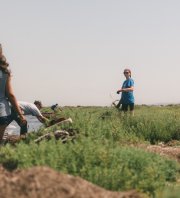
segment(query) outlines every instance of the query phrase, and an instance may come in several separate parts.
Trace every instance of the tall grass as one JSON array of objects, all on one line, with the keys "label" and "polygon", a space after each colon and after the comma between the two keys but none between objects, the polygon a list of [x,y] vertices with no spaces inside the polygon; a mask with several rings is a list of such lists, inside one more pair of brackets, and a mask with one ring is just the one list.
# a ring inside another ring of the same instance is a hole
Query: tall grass
[{"label": "tall grass", "polygon": [[82,107],[78,108],[65,108],[60,114],[63,116],[72,118],[74,122],[72,125],[65,124],[60,128],[65,129],[71,127],[77,131],[77,137],[75,143],[69,142],[63,144],[59,141],[53,140],[47,141],[43,141],[38,145],[32,141],[39,135],[45,132],[41,128],[38,133],[32,133],[26,141],[18,144],[14,147],[7,145],[0,150],[0,162],[6,167],[10,169],[17,168],[27,168],[33,166],[45,165],[53,168],[59,171],[79,176],[98,185],[111,190],[122,190],[135,189],[155,197],[157,192],[161,192],[167,183],[175,183],[178,176],[179,166],[176,162],[152,153],[133,147],[133,145],[155,143],[161,141],[168,141],[174,139],[179,140],[178,132],[180,127],[179,111],[170,107],[137,107],[135,116],[131,117],[127,115],[122,115],[116,110],[112,108],[104,107],[89,108]]},{"label": "tall grass", "polygon": [[9,145],[1,150],[1,157],[0,162],[6,166],[14,164],[20,168],[24,168],[42,165],[49,166],[59,171],[79,176],[105,188],[112,190],[123,190],[134,189],[151,194],[154,194],[156,190],[163,187],[167,181],[174,182],[176,179],[176,174],[178,170],[178,166],[175,162],[163,158],[155,154],[146,152],[141,149],[137,149],[125,146],[120,146],[116,144],[109,143],[104,141],[104,144],[99,144],[98,140],[91,141],[89,138],[83,138],[74,144],[73,143],[61,144],[53,140],[47,142],[43,142],[39,145],[33,143],[29,145],[22,143],[18,145],[16,149],[12,149]]},{"label": "tall grass", "polygon": [[136,136],[148,141],[153,144],[154,144],[161,141],[163,142],[167,142],[173,140],[180,140],[180,107],[175,108],[175,109],[167,107],[147,107],[142,109],[138,109],[135,116],[132,118],[124,118],[123,121],[123,127],[127,132],[131,133],[136,134]]}]

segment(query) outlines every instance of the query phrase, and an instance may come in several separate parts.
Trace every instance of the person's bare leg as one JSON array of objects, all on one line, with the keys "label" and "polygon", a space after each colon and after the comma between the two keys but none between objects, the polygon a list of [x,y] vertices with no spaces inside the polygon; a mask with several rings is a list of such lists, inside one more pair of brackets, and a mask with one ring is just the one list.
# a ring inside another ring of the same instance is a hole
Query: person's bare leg
[{"label": "person's bare leg", "polygon": [[134,110],[132,110],[131,112],[130,110],[130,115],[133,116],[134,116]]}]

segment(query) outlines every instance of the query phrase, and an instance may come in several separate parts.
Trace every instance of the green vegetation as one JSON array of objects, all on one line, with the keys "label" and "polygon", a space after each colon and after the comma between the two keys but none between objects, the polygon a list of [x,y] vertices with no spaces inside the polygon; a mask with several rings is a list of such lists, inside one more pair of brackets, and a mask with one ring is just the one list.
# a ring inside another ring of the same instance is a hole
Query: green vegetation
[{"label": "green vegetation", "polygon": [[[144,145],[155,144],[159,142],[167,142],[173,140],[180,140],[180,106],[153,107],[143,106],[137,106],[134,118],[127,115],[121,115],[115,108],[101,107],[83,107],[75,108],[66,107],[60,114],[63,116],[72,118],[74,124],[64,124],[61,129],[73,128],[77,133],[77,139],[73,142],[69,141],[65,144],[55,140],[43,141],[39,144],[35,144],[33,140],[45,132],[42,127],[37,133],[31,133],[27,140],[21,142],[14,147],[8,144],[4,147],[0,148],[0,161],[7,169],[22,168],[43,165],[51,167],[59,171],[82,177],[83,178],[107,189],[119,191],[124,190],[135,189],[148,195],[159,198],[162,194],[164,198],[169,197],[170,190],[176,186],[176,192],[180,192],[177,182],[179,175],[180,168],[179,164],[175,161],[159,155],[145,151],[140,145]],[[56,126],[53,130],[61,128]],[[48,108],[43,110],[48,111]],[[168,185],[172,188],[167,188]],[[177,198],[178,196],[172,196]]]}]

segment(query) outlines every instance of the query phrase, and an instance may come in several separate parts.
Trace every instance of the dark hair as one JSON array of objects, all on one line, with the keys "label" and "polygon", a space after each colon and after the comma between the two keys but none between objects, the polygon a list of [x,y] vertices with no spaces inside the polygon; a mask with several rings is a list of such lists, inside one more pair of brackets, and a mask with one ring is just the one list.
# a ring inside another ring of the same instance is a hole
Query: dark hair
[{"label": "dark hair", "polygon": [[6,58],[3,54],[0,58],[0,70],[1,70],[5,73],[9,75],[10,75],[10,71],[8,67],[9,65],[9,63],[7,63]]},{"label": "dark hair", "polygon": [[41,101],[37,100],[35,100],[34,103],[36,105],[40,105],[38,106],[42,107],[42,105]]}]

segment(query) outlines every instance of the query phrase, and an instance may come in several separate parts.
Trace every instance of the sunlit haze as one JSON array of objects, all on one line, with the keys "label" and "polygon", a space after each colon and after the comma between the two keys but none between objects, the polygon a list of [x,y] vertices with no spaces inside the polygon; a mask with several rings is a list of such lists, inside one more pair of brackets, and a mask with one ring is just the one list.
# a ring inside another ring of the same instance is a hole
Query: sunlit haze
[{"label": "sunlit haze", "polygon": [[41,100],[45,105],[49,105],[57,103],[61,106],[70,105],[111,105],[112,101],[121,97],[115,93],[121,86],[125,79],[123,73],[124,68],[130,68],[132,71],[132,77],[135,82],[135,88],[134,92],[136,104],[180,103],[180,94],[178,86],[180,83],[179,75],[180,71],[180,1],[176,0],[67,0],[0,0],[1,6],[0,19],[1,23],[0,34],[0,43],[2,44],[4,53],[8,60],[13,74],[13,87],[18,100],[32,102],[37,99]]}]

